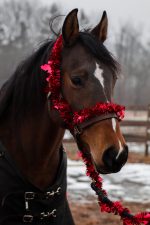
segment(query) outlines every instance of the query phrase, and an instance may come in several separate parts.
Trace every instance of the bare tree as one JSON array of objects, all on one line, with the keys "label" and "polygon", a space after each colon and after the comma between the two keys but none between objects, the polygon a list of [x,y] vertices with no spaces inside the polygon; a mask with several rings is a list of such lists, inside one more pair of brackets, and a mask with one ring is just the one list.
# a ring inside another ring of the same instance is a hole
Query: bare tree
[{"label": "bare tree", "polygon": [[119,86],[116,95],[119,101],[129,105],[135,105],[133,104],[143,105],[148,104],[150,100],[147,96],[149,89],[148,81],[150,76],[150,49],[144,46],[142,42],[142,38],[141,34],[138,29],[137,27],[137,29],[130,24],[125,24],[120,30],[119,34],[117,36],[115,43],[115,48],[118,60],[122,66],[123,70],[122,69],[123,75],[123,79],[119,82]]}]

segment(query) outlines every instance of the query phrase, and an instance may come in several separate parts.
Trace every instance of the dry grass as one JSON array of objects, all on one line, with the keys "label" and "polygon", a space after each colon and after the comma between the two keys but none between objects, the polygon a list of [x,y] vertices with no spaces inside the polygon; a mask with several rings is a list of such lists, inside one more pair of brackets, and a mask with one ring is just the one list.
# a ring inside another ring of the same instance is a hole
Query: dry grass
[{"label": "dry grass", "polygon": [[[115,225],[122,225],[122,222],[119,217],[112,214],[105,213],[101,213],[97,204],[98,203],[92,202],[92,198],[90,204],[82,204],[73,202],[70,204],[72,213],[74,218],[75,222],[76,225]],[[132,212],[133,213],[137,213],[140,211],[144,211],[149,210],[150,212],[150,205],[146,204],[127,203],[123,203],[124,205],[125,206],[129,208]]]}]

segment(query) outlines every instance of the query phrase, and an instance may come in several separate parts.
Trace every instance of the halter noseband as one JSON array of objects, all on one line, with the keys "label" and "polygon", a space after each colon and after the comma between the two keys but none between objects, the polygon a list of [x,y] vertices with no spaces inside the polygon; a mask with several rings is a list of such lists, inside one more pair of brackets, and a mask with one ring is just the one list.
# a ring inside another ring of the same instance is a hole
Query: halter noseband
[{"label": "halter noseband", "polygon": [[[78,137],[82,132],[85,128],[97,122],[101,121],[105,119],[116,118],[119,120],[123,119],[125,107],[116,104],[110,103],[98,103],[94,106],[90,108],[81,110],[77,112],[74,112],[66,101],[66,100],[62,98],[61,93],[60,71],[61,59],[61,55],[63,44],[62,35],[55,42],[51,53],[50,58],[47,64],[41,66],[41,69],[47,72],[48,75],[46,79],[48,83],[48,106],[49,112],[51,108],[52,108],[58,111],[61,117],[73,135],[78,139]],[[105,190],[102,189],[102,179],[94,168],[90,154],[87,154],[86,149],[80,149],[82,158],[86,166],[87,170],[87,175],[92,179],[92,183],[91,187],[96,193],[101,210],[109,213],[113,213],[116,215],[120,215],[124,225],[138,225],[143,224],[147,225],[150,224],[150,212],[145,212],[134,215],[131,214],[129,209],[123,207],[119,201],[114,202],[110,201]]]},{"label": "halter noseband", "polygon": [[[73,130],[70,130],[75,138],[83,133],[83,130],[90,126],[91,125],[92,125],[98,122],[108,119],[114,118],[118,119],[118,115],[117,117],[116,113],[112,113],[114,112],[110,113],[104,114],[97,116],[93,117],[90,119],[86,120],[81,123],[76,123],[78,124],[74,125]],[[51,110],[51,93],[50,91],[47,95],[48,112],[49,114],[50,116]]]},{"label": "halter noseband", "polygon": [[77,136],[83,133],[83,130],[90,126],[91,125],[92,125],[98,122],[108,119],[114,118],[118,119],[117,115],[114,113],[108,113],[110,114],[105,114],[98,116],[92,118],[88,120],[83,122],[80,124],[74,126],[74,135]]}]

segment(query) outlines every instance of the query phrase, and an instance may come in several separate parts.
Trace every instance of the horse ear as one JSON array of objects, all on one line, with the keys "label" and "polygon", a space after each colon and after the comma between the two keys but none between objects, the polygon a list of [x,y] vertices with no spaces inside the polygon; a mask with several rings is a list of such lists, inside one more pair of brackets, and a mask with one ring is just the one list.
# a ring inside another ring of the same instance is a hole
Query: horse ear
[{"label": "horse ear", "polygon": [[91,32],[94,36],[95,36],[102,42],[104,42],[107,38],[108,21],[108,20],[106,11],[104,11],[101,19],[99,23]]},{"label": "horse ear", "polygon": [[79,27],[77,15],[78,11],[78,9],[75,9],[71,11],[67,16],[65,20],[62,28],[62,32],[63,40],[65,45],[69,45],[69,46],[73,44],[76,40],[79,35]]}]

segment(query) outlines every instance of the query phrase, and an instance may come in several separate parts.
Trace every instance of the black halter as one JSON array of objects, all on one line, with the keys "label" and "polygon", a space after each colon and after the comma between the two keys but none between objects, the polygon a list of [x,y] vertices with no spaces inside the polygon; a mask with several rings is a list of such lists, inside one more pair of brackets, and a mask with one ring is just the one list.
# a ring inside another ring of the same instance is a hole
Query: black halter
[{"label": "black halter", "polygon": [[[86,128],[96,123],[104,120],[109,119],[115,118],[118,119],[118,115],[117,117],[116,113],[109,113],[107,114],[103,114],[99,116],[97,116],[87,120],[88,121],[85,121],[82,123],[78,125],[74,126],[74,128],[72,132],[72,134],[75,138],[75,139],[81,135]],[[49,92],[47,96],[47,100],[48,110],[49,116],[51,112],[51,92]]]}]

